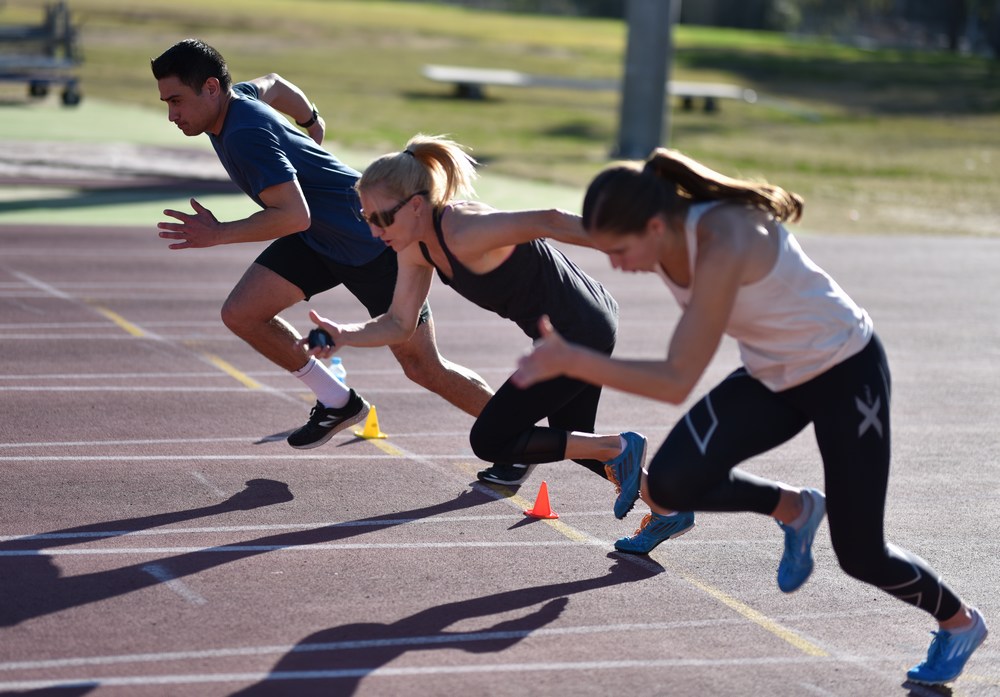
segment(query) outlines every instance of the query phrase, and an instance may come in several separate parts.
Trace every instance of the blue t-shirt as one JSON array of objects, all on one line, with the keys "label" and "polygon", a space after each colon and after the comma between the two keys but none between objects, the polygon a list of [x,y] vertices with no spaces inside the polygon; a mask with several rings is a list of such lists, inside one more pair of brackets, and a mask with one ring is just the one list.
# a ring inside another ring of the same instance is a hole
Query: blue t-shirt
[{"label": "blue t-shirt", "polygon": [[286,119],[259,98],[256,86],[244,81],[233,86],[235,98],[230,104],[220,136],[208,134],[222,164],[235,184],[259,205],[265,207],[259,196],[263,189],[297,179],[310,209],[311,227],[299,233],[309,247],[341,264],[360,267],[386,250],[384,243],[371,235],[368,225],[360,220],[358,197],[353,186],[361,174],[340,161],[317,144],[307,135],[291,126]]}]

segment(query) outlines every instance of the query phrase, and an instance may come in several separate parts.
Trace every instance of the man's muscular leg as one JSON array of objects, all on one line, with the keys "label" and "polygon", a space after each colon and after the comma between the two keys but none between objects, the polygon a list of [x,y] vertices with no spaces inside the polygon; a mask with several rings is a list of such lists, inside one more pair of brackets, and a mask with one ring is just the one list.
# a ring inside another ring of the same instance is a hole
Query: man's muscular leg
[{"label": "man's muscular leg", "polygon": [[309,356],[305,347],[299,344],[300,334],[277,314],[305,298],[299,288],[266,267],[255,263],[246,272],[225,302],[221,315],[226,326],[262,355],[292,374],[314,393],[317,402],[306,425],[290,433],[287,441],[293,448],[306,449],[320,446],[341,430],[363,419],[368,413],[368,403],[333,376],[323,363]]},{"label": "man's muscular leg", "polygon": [[250,266],[228,297],[221,311],[222,320],[228,328],[262,355],[283,369],[294,372],[304,367],[309,359],[306,349],[298,344],[300,336],[296,330],[277,314],[304,300],[304,295],[299,288],[264,266],[255,263]]}]

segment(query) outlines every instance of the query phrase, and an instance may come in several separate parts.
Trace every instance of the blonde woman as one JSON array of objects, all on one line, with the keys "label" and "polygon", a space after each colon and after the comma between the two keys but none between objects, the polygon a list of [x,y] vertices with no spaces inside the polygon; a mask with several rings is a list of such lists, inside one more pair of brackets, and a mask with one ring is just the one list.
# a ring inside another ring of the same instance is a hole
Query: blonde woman
[{"label": "blonde woman", "polygon": [[[578,216],[555,210],[506,212],[467,199],[472,196],[476,163],[459,144],[444,138],[418,135],[400,152],[384,155],[368,166],[357,185],[364,216],[374,235],[397,252],[399,264],[395,291],[389,311],[361,324],[338,324],[312,313],[313,320],[330,334],[336,346],[383,346],[407,340],[413,333],[436,271],[441,281],[472,302],[515,323],[533,340],[538,338],[538,321],[544,314],[565,334],[600,355],[610,356],[616,341],[618,305],[609,292],[545,239],[579,244],[585,240]],[[499,465],[480,473],[480,477],[493,482],[497,467],[512,468],[516,462],[529,465],[572,459],[616,484],[623,493],[637,487],[645,455],[646,439],[638,433],[593,434],[601,388],[574,378],[556,377],[524,390],[507,383],[499,387],[476,420],[469,438],[476,456]],[[657,509],[635,535],[615,542],[620,551],[647,553],[662,541],[689,531],[695,522],[692,514]],[[634,505],[635,495],[616,499],[614,513],[621,520]],[[316,350],[317,355],[328,356],[332,349]],[[548,427],[536,425],[547,418]]]},{"label": "blonde woman", "polygon": [[[805,582],[813,569],[812,542],[824,514],[828,515],[833,547],[843,571],[931,614],[940,623],[926,660],[909,671],[909,680],[936,685],[955,679],[988,632],[980,612],[964,603],[922,559],[885,541],[883,527],[890,456],[890,375],[886,357],[869,315],[808,257],[782,223],[797,221],[803,210],[802,198],[779,187],[726,177],[677,152],[659,149],[644,163],[626,163],[608,168],[593,180],[584,199],[583,224],[592,246],[605,252],[616,269],[658,273],[683,309],[663,360],[619,360],[571,342],[543,319],[543,340],[521,361],[512,381],[526,388],[561,375],[676,404],[686,400],[726,333],[737,340],[744,364],[701,399],[675,427],[650,462],[640,487],[654,503],[684,510],[754,512],[774,517],[785,534],[785,549],[777,572],[780,590],[791,593]],[[784,443],[812,423],[824,466],[826,494],[758,478],[736,467],[739,463]],[[639,496],[639,487],[622,495]]]}]

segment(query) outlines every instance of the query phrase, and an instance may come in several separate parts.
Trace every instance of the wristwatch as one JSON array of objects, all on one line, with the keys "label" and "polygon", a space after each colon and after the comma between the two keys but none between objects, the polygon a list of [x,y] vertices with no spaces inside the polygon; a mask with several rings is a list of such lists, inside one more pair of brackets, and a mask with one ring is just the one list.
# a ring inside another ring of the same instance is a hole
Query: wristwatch
[{"label": "wristwatch", "polygon": [[305,122],[300,122],[296,121],[297,125],[303,128],[308,128],[314,125],[317,120],[319,115],[314,103],[313,103],[310,119]]}]

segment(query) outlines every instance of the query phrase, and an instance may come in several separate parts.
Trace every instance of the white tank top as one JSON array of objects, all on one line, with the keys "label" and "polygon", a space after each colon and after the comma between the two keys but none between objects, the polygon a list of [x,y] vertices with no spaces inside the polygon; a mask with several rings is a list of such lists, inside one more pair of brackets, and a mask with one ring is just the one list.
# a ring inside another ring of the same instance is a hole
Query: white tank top
[{"label": "white tank top", "polygon": [[[803,383],[861,351],[873,335],[873,323],[867,312],[853,302],[834,280],[805,255],[795,239],[782,225],[778,225],[779,250],[775,265],[764,278],[739,288],[724,332],[737,341],[742,361],[750,374],[774,391],[780,391]],[[713,201],[691,206],[685,226],[692,286],[694,280],[698,221],[712,207],[721,202]],[[686,308],[690,300],[691,286],[680,287],[657,265],[661,276],[680,305]]]}]

